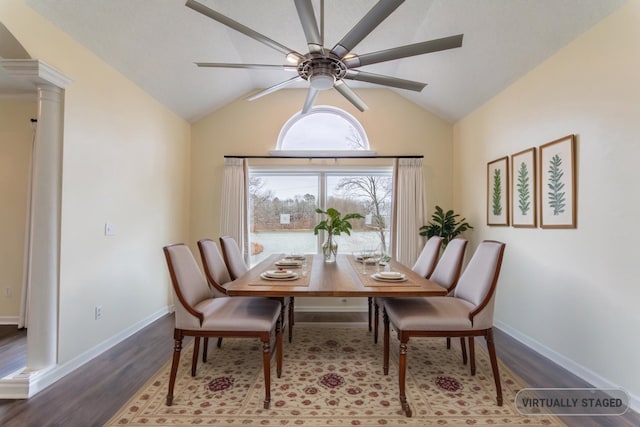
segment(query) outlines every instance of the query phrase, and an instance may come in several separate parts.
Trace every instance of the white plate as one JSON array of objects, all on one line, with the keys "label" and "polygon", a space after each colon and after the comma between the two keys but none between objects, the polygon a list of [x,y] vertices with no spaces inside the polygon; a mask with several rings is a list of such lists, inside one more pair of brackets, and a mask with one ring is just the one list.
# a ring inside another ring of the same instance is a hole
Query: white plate
[{"label": "white plate", "polygon": [[290,270],[268,270],[263,273],[266,276],[273,278],[287,278],[295,275],[297,274]]},{"label": "white plate", "polygon": [[262,279],[273,281],[289,281],[298,279],[298,275],[294,272],[293,275],[289,276],[281,276],[275,277],[267,275],[266,272],[259,274]]},{"label": "white plate", "polygon": [[390,279],[400,279],[405,278],[405,277],[404,273],[387,271],[383,271],[376,274],[381,278]]},{"label": "white plate", "polygon": [[406,276],[404,275],[401,276],[396,278],[391,278],[380,276],[379,273],[375,273],[370,276],[374,279],[374,280],[388,282],[403,282],[407,280]]},{"label": "white plate", "polygon": [[303,265],[301,260],[289,259],[283,259],[276,262],[275,261],[275,265],[280,266],[299,266]]}]

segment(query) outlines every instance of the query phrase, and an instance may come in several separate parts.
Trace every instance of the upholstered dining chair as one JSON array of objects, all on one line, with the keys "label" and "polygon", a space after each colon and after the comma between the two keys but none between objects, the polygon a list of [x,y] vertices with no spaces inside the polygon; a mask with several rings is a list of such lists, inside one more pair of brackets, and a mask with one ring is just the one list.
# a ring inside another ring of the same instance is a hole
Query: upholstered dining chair
[{"label": "upholstered dining chair", "polygon": [[455,238],[450,241],[445,248],[432,273],[429,277],[430,280],[435,282],[448,290],[450,295],[457,285],[461,272],[468,241],[462,238]]},{"label": "upholstered dining chair", "polygon": [[223,297],[227,296],[227,292],[226,287],[232,280],[223,257],[214,240],[205,238],[198,241],[197,243],[201,258],[206,278],[215,297]]},{"label": "upholstered dining chair", "polygon": [[[412,268],[412,270],[421,276],[429,279],[434,269],[439,258],[443,238],[439,236],[434,236],[428,239]],[[379,309],[384,298],[376,298],[369,301],[369,330],[371,331],[372,304],[374,309],[373,313],[374,327],[373,325],[374,337],[374,343],[377,343],[378,339],[379,315]]]},{"label": "upholstered dining chair", "polygon": [[[503,400],[492,328],[495,293],[504,253],[505,243],[487,240],[481,242],[460,278],[452,296],[442,297],[407,298],[386,299],[383,312],[384,326],[384,341],[383,372],[387,376],[389,367],[389,354],[390,324],[397,332],[399,342],[399,396],[403,411],[410,417],[412,413],[406,397],[405,386],[408,342],[411,337],[468,337],[483,336],[487,343],[496,389],[497,406],[502,406]],[[471,374],[475,375],[474,343],[470,338]]]},{"label": "upholstered dining chair", "polygon": [[443,238],[439,236],[434,236],[428,239],[419,256],[411,270],[426,278],[430,277],[434,270],[438,261],[442,244]]},{"label": "upholstered dining chair", "polygon": [[[213,297],[207,282],[189,248],[183,244],[173,244],[163,248],[173,287],[175,311],[174,350],[166,403],[167,407],[172,405],[175,381],[179,364],[184,336],[203,337],[256,337],[262,341],[263,368],[265,384],[264,408],[268,410],[270,403],[270,380],[271,342],[275,333],[275,347],[277,370],[277,376],[281,377],[282,365],[282,336],[280,324],[281,304],[277,301],[264,298],[245,297],[241,298],[219,298]],[[194,347],[191,376],[196,375],[198,349]],[[200,342],[194,339],[194,346]]]},{"label": "upholstered dining chair", "polygon": [[[227,267],[231,280],[234,280],[246,273],[249,269],[245,262],[239,247],[235,239],[229,236],[221,236],[219,239],[224,261]],[[288,341],[292,342],[292,337],[294,321],[294,297],[288,297],[280,298],[274,297],[274,299],[279,300],[282,306],[282,324],[288,324]]]},{"label": "upholstered dining chair", "polygon": [[[230,275],[216,242],[210,239],[202,239],[197,242],[206,279],[214,296],[219,298],[227,296],[226,287],[231,281]],[[208,338],[204,338],[203,350],[202,361],[207,362],[208,344]],[[222,337],[218,337],[217,346],[220,349],[222,342]],[[199,336],[194,339],[199,340]]]},{"label": "upholstered dining chair", "polygon": [[[433,272],[430,279],[448,290],[449,295],[452,295],[455,288],[458,282],[461,272],[468,240],[460,238],[455,238],[448,243]],[[465,341],[464,337],[460,337],[460,343],[463,361],[463,365],[467,363],[467,355]],[[451,349],[451,337],[446,337],[447,349]]]}]

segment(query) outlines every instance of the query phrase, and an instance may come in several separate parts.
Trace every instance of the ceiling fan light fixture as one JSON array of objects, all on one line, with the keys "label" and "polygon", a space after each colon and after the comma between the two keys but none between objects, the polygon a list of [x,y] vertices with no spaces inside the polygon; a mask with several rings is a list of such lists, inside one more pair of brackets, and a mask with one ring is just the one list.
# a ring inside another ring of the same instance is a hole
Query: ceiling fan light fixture
[{"label": "ceiling fan light fixture", "polygon": [[317,74],[309,77],[310,84],[314,89],[319,90],[326,90],[332,88],[334,85],[334,78],[332,75],[324,74]]},{"label": "ceiling fan light fixture", "polygon": [[304,58],[299,54],[295,52],[291,52],[286,55],[286,61],[291,64],[296,65],[298,65]]}]

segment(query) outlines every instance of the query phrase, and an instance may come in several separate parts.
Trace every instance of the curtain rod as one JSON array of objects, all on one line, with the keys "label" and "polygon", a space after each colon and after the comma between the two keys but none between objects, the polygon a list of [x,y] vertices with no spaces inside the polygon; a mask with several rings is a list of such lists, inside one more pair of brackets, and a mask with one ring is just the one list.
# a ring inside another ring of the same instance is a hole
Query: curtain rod
[{"label": "curtain rod", "polygon": [[385,155],[363,156],[342,156],[330,155],[324,156],[320,155],[300,156],[280,156],[258,155],[224,155],[224,158],[259,159],[365,159],[388,158],[424,158],[424,155]]}]

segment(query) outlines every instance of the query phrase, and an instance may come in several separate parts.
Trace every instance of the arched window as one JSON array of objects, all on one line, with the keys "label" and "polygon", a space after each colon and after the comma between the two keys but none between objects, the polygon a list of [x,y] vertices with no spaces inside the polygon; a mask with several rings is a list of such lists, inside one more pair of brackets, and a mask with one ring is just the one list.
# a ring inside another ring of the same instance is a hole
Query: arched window
[{"label": "arched window", "polygon": [[316,106],[306,114],[297,113],[288,120],[282,128],[278,137],[276,150],[272,151],[271,155],[322,155],[359,156],[376,155],[370,150],[368,138],[364,129],[357,119],[345,111],[331,106]]}]

